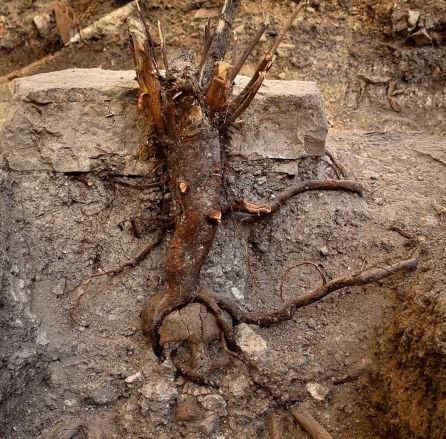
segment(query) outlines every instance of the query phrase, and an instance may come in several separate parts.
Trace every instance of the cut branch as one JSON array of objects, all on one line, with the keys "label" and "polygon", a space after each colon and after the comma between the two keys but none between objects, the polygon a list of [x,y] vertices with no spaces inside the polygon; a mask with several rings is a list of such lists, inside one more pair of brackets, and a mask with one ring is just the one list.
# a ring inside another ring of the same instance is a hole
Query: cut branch
[{"label": "cut branch", "polygon": [[157,135],[161,139],[165,137],[165,129],[162,114],[161,89],[159,81],[156,76],[156,62],[152,50],[147,42],[150,41],[144,22],[140,19],[134,18],[130,18],[128,24],[129,24],[130,40],[137,78],[140,88],[140,97],[138,101],[138,109],[144,114],[151,118]]},{"label": "cut branch", "polygon": [[199,81],[198,79],[199,84],[201,83],[204,72],[204,68],[207,58],[208,53],[213,39],[213,35],[214,35],[213,31],[211,28],[211,22],[210,18],[209,18],[205,26],[204,31],[204,41],[203,48],[200,61],[198,66],[199,76]]},{"label": "cut branch", "polygon": [[167,71],[169,68],[169,63],[167,53],[167,49],[165,43],[164,35],[161,23],[158,19],[158,30],[160,41],[160,46],[162,58],[165,70]]},{"label": "cut branch", "polygon": [[220,18],[209,48],[204,58],[203,67],[203,74],[200,83],[206,90],[213,77],[216,63],[224,59],[229,43],[233,22],[237,11],[241,2],[240,0],[226,0],[222,9]]},{"label": "cut branch", "polygon": [[257,33],[251,42],[245,50],[240,58],[236,64],[234,59],[234,67],[231,76],[231,83],[235,79],[251,53],[262,36],[269,25],[269,15],[266,13],[263,18],[263,21]]},{"label": "cut branch", "polygon": [[230,116],[225,125],[227,126],[236,120],[247,108],[262,84],[267,73],[270,69],[274,61],[276,51],[292,24],[305,5],[309,5],[307,0],[302,0],[284,26],[280,34],[272,45],[270,49],[258,65],[256,70],[248,84],[234,100],[230,107],[229,112]]},{"label": "cut branch", "polygon": [[215,73],[210,86],[206,95],[205,100],[211,111],[211,115],[226,108],[229,95],[231,91],[231,83],[229,79],[231,74],[232,66],[224,61],[219,61],[217,64]]}]

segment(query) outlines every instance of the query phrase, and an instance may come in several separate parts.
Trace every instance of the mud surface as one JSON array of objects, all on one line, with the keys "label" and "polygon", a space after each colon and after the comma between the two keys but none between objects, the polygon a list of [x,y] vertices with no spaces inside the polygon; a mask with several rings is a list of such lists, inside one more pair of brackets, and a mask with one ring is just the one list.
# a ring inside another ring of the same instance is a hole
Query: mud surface
[{"label": "mud surface", "polygon": [[[445,302],[444,256],[446,192],[444,127],[445,113],[445,48],[444,41],[445,9],[440,2],[400,1],[392,11],[385,1],[357,1],[313,2],[304,22],[298,24],[284,46],[271,78],[316,80],[324,92],[326,107],[333,127],[327,144],[366,187],[365,199],[342,193],[303,194],[293,200],[274,217],[252,225],[230,223],[222,226],[203,274],[203,282],[253,309],[281,306],[278,284],[283,270],[302,260],[315,260],[329,277],[408,254],[420,236],[427,244],[419,272],[395,277],[378,285],[345,290],[299,312],[289,321],[268,329],[252,328],[267,343],[253,372],[238,362],[216,374],[221,390],[197,387],[177,376],[171,363],[159,364],[139,332],[139,313],[145,298],[160,288],[166,240],[136,269],[127,271],[115,279],[98,278],[91,282],[72,322],[68,312],[78,292],[71,290],[92,272],[113,268],[132,258],[157,235],[169,198],[157,187],[139,189],[163,178],[160,174],[141,179],[90,173],[9,172],[4,162],[0,172],[1,354],[1,432],[6,438],[71,437],[243,438],[267,437],[266,420],[274,409],[284,425],[283,437],[305,437],[279,402],[302,402],[336,438],[444,438]],[[1,74],[7,74],[61,47],[52,22],[47,37],[39,36],[31,20],[34,14],[49,11],[49,1],[13,1],[0,4]],[[277,169],[272,161],[230,160],[226,172],[229,191],[260,202],[297,179],[334,177],[326,159],[302,159],[298,176]],[[129,68],[132,64],[125,33],[67,47],[38,71],[77,67]],[[199,8],[216,6],[217,2],[162,2],[150,2],[150,15],[163,20],[170,51],[185,45],[198,47],[203,21],[192,19]],[[411,8],[434,20],[428,32],[441,35],[429,45],[418,46],[399,25],[399,11]],[[284,289],[285,299],[308,289],[320,280],[311,270],[294,270]],[[258,2],[247,2],[239,19],[241,42],[247,41],[261,18]],[[390,76],[404,92],[394,96],[402,111],[392,109],[386,96],[387,84],[365,84],[358,73],[383,80]],[[272,13],[272,30],[290,10],[289,2],[264,2],[263,6]],[[124,2],[98,2],[84,20],[86,25]],[[72,1],[80,15],[89,2]],[[261,54],[273,37],[271,33],[259,48]]]}]

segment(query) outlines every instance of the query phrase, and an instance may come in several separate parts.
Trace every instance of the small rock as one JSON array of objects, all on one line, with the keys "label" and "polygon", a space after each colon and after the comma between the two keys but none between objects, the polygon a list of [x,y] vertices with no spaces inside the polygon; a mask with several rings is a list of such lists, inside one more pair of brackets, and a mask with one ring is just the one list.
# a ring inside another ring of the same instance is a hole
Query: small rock
[{"label": "small rock", "polygon": [[228,387],[229,387],[229,391],[234,397],[239,398],[243,397],[245,395],[246,391],[249,387],[249,382],[245,376],[241,375],[235,379],[230,381]]},{"label": "small rock", "polygon": [[317,325],[316,321],[312,318],[309,318],[307,321],[307,325],[309,328],[314,330],[317,329]]},{"label": "small rock", "polygon": [[244,323],[240,323],[242,324],[238,325],[236,336],[236,342],[241,351],[251,360],[255,360],[267,350],[267,344],[265,340],[259,335],[248,325]]},{"label": "small rock", "polygon": [[280,80],[285,80],[287,76],[285,72],[280,72],[278,76]]},{"label": "small rock", "polygon": [[60,296],[64,294],[64,286],[61,284],[57,284],[53,287],[52,292],[53,294],[57,296]]},{"label": "small rock", "polygon": [[319,250],[322,256],[328,256],[329,254],[329,250],[327,246],[324,246],[319,249]]},{"label": "small rock", "polygon": [[196,11],[194,15],[194,19],[206,19],[218,17],[220,14],[220,8],[201,8]]},{"label": "small rock", "polygon": [[47,36],[49,34],[51,22],[51,18],[49,14],[45,13],[43,13],[33,17],[33,22],[40,36],[43,37]]},{"label": "small rock", "polygon": [[200,429],[202,433],[206,435],[206,437],[211,437],[211,436],[217,428],[219,419],[218,415],[214,414],[209,416],[201,423],[200,422],[199,429]]},{"label": "small rock", "polygon": [[314,399],[318,401],[324,401],[328,396],[330,392],[330,390],[326,387],[317,383],[309,382],[311,383],[307,383],[306,388],[307,390]]},{"label": "small rock", "polygon": [[413,29],[417,25],[420,15],[419,11],[411,10],[409,10],[408,15],[408,23]]},{"label": "small rock", "polygon": [[203,413],[197,402],[195,398],[187,397],[183,397],[178,400],[176,407],[175,416],[175,422],[184,422],[193,421],[201,418]]},{"label": "small rock", "polygon": [[16,275],[19,274],[20,271],[17,265],[15,264],[11,266],[10,272],[12,275]]},{"label": "small rock", "polygon": [[166,380],[160,380],[156,382],[144,385],[140,390],[140,393],[147,399],[153,401],[168,402],[174,400],[177,396],[177,391],[176,387]]},{"label": "small rock", "polygon": [[424,28],[410,35],[410,39],[414,41],[417,46],[423,46],[432,44],[432,39],[425,29]]},{"label": "small rock", "polygon": [[116,401],[119,397],[119,393],[117,389],[109,383],[104,383],[98,387],[93,391],[91,395],[91,399],[98,405],[105,405]]},{"label": "small rock", "polygon": [[213,412],[217,412],[221,414],[226,408],[226,402],[224,398],[220,395],[216,394],[211,394],[203,397],[201,401],[202,406],[207,410]]},{"label": "small rock", "polygon": [[281,43],[277,49],[276,53],[281,57],[285,57],[290,55],[290,53],[292,53],[295,48],[295,45],[293,44]]},{"label": "small rock", "polygon": [[130,384],[134,383],[135,382],[139,382],[142,380],[142,376],[141,372],[138,372],[134,374],[130,376],[129,376],[125,379],[125,383]]},{"label": "small rock", "polygon": [[36,339],[36,343],[42,346],[44,346],[48,345],[49,341],[48,342],[47,334],[45,330],[39,327],[37,331]]},{"label": "small rock", "polygon": [[244,295],[242,294],[238,288],[234,287],[233,286],[230,290],[233,295],[237,300],[242,301],[244,300]]}]

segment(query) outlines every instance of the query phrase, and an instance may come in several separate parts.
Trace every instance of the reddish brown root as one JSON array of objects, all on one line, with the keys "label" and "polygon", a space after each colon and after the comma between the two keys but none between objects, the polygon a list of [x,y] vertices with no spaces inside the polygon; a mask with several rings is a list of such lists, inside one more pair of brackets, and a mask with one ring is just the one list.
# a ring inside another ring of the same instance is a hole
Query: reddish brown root
[{"label": "reddish brown root", "polygon": [[[164,287],[148,301],[142,313],[142,330],[150,339],[155,353],[162,356],[163,348],[160,343],[160,331],[165,316],[193,302],[201,302],[213,317],[214,334],[217,338],[220,332],[223,350],[244,361],[242,353],[237,351],[232,322],[242,322],[268,326],[290,318],[295,310],[313,303],[342,288],[368,284],[399,272],[414,270],[418,262],[418,253],[412,257],[385,267],[370,267],[353,274],[326,281],[322,273],[323,285],[286,303],[276,311],[245,312],[233,301],[200,288],[200,272],[214,241],[221,217],[232,212],[246,213],[252,218],[267,216],[275,212],[292,197],[303,192],[318,190],[342,190],[362,195],[363,187],[353,180],[307,181],[295,185],[278,194],[273,202],[258,204],[243,200],[235,201],[222,210],[223,168],[222,143],[224,132],[248,107],[261,86],[266,74],[273,64],[276,50],[293,21],[308,2],[301,1],[268,52],[260,62],[251,80],[238,96],[231,100],[232,82],[266,27],[266,22],[235,66],[223,62],[229,43],[235,14],[240,5],[241,0],[226,0],[214,32],[207,24],[205,31],[205,42],[200,63],[196,67],[194,57],[186,53],[168,62],[163,31],[159,25],[162,61],[166,68],[165,76],[160,74],[150,33],[142,18],[129,20],[130,39],[140,91],[138,106],[147,124],[153,127],[153,136],[164,154],[171,196],[171,215],[175,230],[168,246],[165,266]],[[195,382],[207,385],[216,385],[205,375],[199,373],[195,353],[184,361],[175,349],[171,354],[172,362],[181,374]],[[131,264],[125,264],[122,269],[94,275],[115,275]],[[204,344],[204,332],[198,332],[200,347]],[[192,353],[197,351],[194,344],[189,344]],[[211,327],[201,321],[201,329]],[[342,168],[333,161],[341,175]],[[93,276],[84,283],[86,287]],[[291,268],[284,275],[283,282]],[[233,319],[226,317],[226,311]]]},{"label": "reddish brown root", "polygon": [[314,290],[304,294],[290,301],[281,308],[274,311],[268,311],[248,312],[242,311],[234,301],[228,298],[220,296],[210,293],[221,308],[227,311],[236,321],[263,326],[269,326],[291,318],[294,311],[300,308],[307,306],[320,300],[330,294],[343,288],[364,285],[375,282],[400,272],[414,271],[417,267],[419,259],[419,251],[417,250],[413,256],[409,258],[384,267],[370,267],[356,273],[338,277],[326,283]]},{"label": "reddish brown root", "polygon": [[233,212],[241,212],[256,216],[264,216],[269,215],[279,210],[281,206],[287,202],[291,198],[298,194],[308,191],[315,191],[319,190],[330,191],[344,191],[356,193],[361,196],[362,196],[364,189],[362,185],[355,181],[345,180],[327,180],[323,181],[315,180],[307,180],[292,186],[276,195],[274,203],[253,203],[243,199],[241,200],[235,201],[226,206],[222,211],[223,215]]},{"label": "reddish brown root", "polygon": [[177,350],[173,350],[170,356],[172,362],[175,367],[180,373],[183,376],[193,382],[199,385],[205,386],[218,387],[218,385],[215,381],[210,379],[199,371],[191,367],[186,363],[179,360]]},{"label": "reddish brown root", "polygon": [[282,275],[280,282],[280,296],[283,301],[283,286],[285,282],[285,281],[289,275],[293,270],[302,266],[311,266],[316,269],[318,273],[321,278],[324,285],[328,282],[327,281],[325,275],[321,269],[316,263],[309,261],[305,261],[298,263],[291,266],[286,269]]},{"label": "reddish brown root", "polygon": [[[191,300],[205,305],[208,310],[214,317],[220,330],[223,334],[222,345],[223,349],[249,366],[249,364],[237,350],[234,336],[233,325],[224,314],[223,309],[237,322],[241,322],[263,326],[269,326],[291,318],[292,314],[298,309],[319,301],[331,293],[346,287],[350,287],[364,285],[381,280],[397,273],[416,270],[419,259],[419,249],[410,258],[396,262],[385,267],[373,266],[352,274],[338,277],[328,282],[323,276],[323,285],[289,302],[281,308],[275,311],[268,311],[246,312],[240,309],[233,300],[203,289]],[[159,344],[158,329],[164,317],[175,309],[181,308],[186,304],[178,304],[174,306],[160,305],[166,296],[159,293],[155,297],[156,306],[149,309],[157,311],[149,316],[150,322],[159,321],[159,325],[151,328],[152,345],[157,353],[162,353],[162,348]],[[180,372],[186,377],[199,384],[208,383],[209,380],[187,365],[178,360],[174,351],[172,360]]]},{"label": "reddish brown root", "polygon": [[322,425],[318,423],[305,408],[301,405],[297,405],[290,408],[290,412],[295,419],[309,434],[313,439],[334,439],[325,429]]}]

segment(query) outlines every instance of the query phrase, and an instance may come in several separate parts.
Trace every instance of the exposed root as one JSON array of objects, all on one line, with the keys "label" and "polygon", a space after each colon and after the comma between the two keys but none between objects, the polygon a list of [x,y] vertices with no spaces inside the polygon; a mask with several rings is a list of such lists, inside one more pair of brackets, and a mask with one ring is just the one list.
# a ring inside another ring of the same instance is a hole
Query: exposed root
[{"label": "exposed root", "polygon": [[297,5],[295,10],[285,24],[269,50],[259,64],[250,81],[238,96],[234,99],[229,108],[229,116],[223,125],[226,127],[234,123],[239,116],[243,113],[250,104],[261,86],[266,75],[272,66],[275,58],[275,53],[280,44],[294,21],[304,7],[308,5],[308,0],[303,0]]},{"label": "exposed root", "polygon": [[275,200],[271,203],[253,203],[243,199],[241,200],[235,201],[226,206],[222,211],[223,215],[233,212],[240,212],[245,213],[259,217],[269,215],[279,210],[281,206],[287,202],[291,198],[296,195],[307,191],[326,190],[346,191],[356,193],[361,196],[362,196],[364,189],[360,183],[348,180],[328,180],[324,181],[314,180],[307,180],[292,186],[276,195]]},{"label": "exposed root", "polygon": [[232,351],[236,351],[236,346],[232,322],[227,319],[222,310],[219,306],[213,295],[202,289],[198,294],[195,300],[204,304],[208,310],[214,317],[219,328],[223,334],[225,338],[226,344]]},{"label": "exposed root", "polygon": [[[270,311],[246,312],[240,309],[236,303],[228,298],[220,296],[204,289],[200,290],[193,300],[205,305],[207,309],[213,316],[222,335],[221,344],[224,351],[239,360],[249,368],[256,368],[239,351],[235,342],[233,326],[232,322],[224,315],[223,310],[229,313],[235,321],[265,326],[269,326],[291,318],[293,311],[316,302],[333,292],[346,287],[358,286],[375,282],[400,272],[416,270],[420,252],[418,248],[412,257],[392,264],[387,267],[369,267],[351,275],[341,276],[327,282],[322,272],[318,270],[324,282],[322,286],[291,301],[277,311]],[[217,384],[187,364],[179,360],[176,349],[171,354],[172,361],[181,374],[197,384],[217,386]],[[288,271],[300,265],[316,265],[309,262],[304,262],[291,267]],[[161,350],[158,338],[156,342]],[[166,311],[165,316],[170,313]],[[178,305],[177,309],[182,308]]]},{"label": "exposed root", "polygon": [[334,439],[311,415],[302,405],[297,405],[290,408],[290,412],[295,419],[309,434],[313,439]]},{"label": "exposed root", "polygon": [[381,267],[370,267],[356,273],[338,277],[324,284],[316,289],[304,294],[289,302],[280,309],[273,311],[246,312],[241,310],[235,302],[231,299],[213,294],[214,298],[222,309],[226,310],[237,322],[242,322],[250,324],[256,324],[260,326],[269,326],[285,320],[290,319],[295,310],[309,305],[322,299],[331,293],[346,287],[350,287],[364,285],[375,282],[400,272],[412,271],[416,270],[419,259],[419,250],[417,250],[413,256],[407,259],[394,263],[385,268]]},{"label": "exposed root", "polygon": [[[209,378],[215,365],[209,360],[207,346],[220,338],[223,350],[244,363],[252,371],[255,367],[236,346],[233,323],[241,322],[267,326],[289,319],[297,309],[311,304],[342,288],[363,285],[383,279],[396,273],[415,270],[418,262],[419,251],[409,258],[384,267],[370,267],[328,281],[318,266],[310,262],[303,262],[287,269],[281,278],[280,291],[291,270],[303,265],[311,265],[317,269],[322,280],[321,286],[285,303],[275,311],[246,312],[233,300],[203,289],[200,285],[201,269],[207,258],[222,218],[233,212],[245,213],[252,219],[271,215],[291,198],[300,193],[317,190],[340,190],[363,195],[363,186],[352,179],[320,181],[314,180],[300,182],[279,193],[268,203],[254,203],[241,199],[222,207],[224,158],[222,142],[231,126],[248,107],[260,88],[267,73],[273,64],[276,50],[299,12],[309,3],[305,0],[300,2],[269,50],[260,62],[252,78],[239,95],[231,99],[233,80],[252,51],[267,26],[267,19],[238,61],[235,47],[232,65],[224,61],[230,41],[235,14],[240,5],[241,0],[225,0],[217,26],[212,32],[209,21],[205,29],[205,41],[201,59],[197,67],[194,56],[187,52],[168,62],[162,28],[158,27],[161,44],[161,60],[166,69],[165,75],[160,74],[151,36],[141,17],[129,19],[130,38],[140,92],[138,107],[147,126],[153,127],[155,141],[164,155],[171,197],[169,205],[174,231],[168,245],[165,267],[164,286],[148,300],[141,315],[143,333],[149,337],[155,353],[161,357],[165,346],[167,354],[170,342],[187,344],[170,352],[171,361],[181,374],[198,384],[216,386]],[[118,269],[92,275],[86,280],[73,308],[76,309],[92,278],[101,275],[116,275],[128,267],[135,267],[151,250],[146,249],[133,263],[128,263]],[[320,435],[314,438],[328,439],[320,425],[300,411],[296,411],[297,415],[293,414],[311,434],[314,429]],[[336,160],[333,154],[328,152],[337,174],[349,178],[348,173]],[[186,313],[186,306],[195,302],[201,303],[199,316]],[[186,347],[190,349],[189,358],[183,359]],[[218,351],[227,359],[225,352]]]},{"label": "exposed root", "polygon": [[150,243],[133,259],[116,268],[101,272],[94,273],[90,275],[69,291],[71,293],[77,290],[78,294],[74,303],[69,309],[69,315],[71,320],[76,324],[80,326],[84,326],[75,318],[74,314],[84,297],[88,292],[88,286],[94,278],[105,276],[116,277],[128,268],[136,268],[140,263],[144,261],[154,248],[156,248],[162,241],[164,234],[160,234],[160,236],[154,241]]},{"label": "exposed root", "polygon": [[186,363],[180,361],[178,357],[178,353],[177,349],[172,351],[170,357],[172,362],[181,375],[193,382],[199,385],[204,386],[218,387],[219,384],[205,376],[197,370],[196,370],[191,367]]},{"label": "exposed root", "polygon": [[326,147],[325,152],[327,156],[331,161],[337,174],[338,174],[339,177],[339,173],[344,179],[349,180],[354,180],[354,177],[351,172],[348,171],[337,159],[335,155],[331,150]]},{"label": "exposed root", "polygon": [[283,301],[284,301],[283,294],[283,287],[284,283],[288,276],[289,276],[290,272],[299,267],[304,266],[311,266],[315,268],[318,272],[323,282],[324,286],[327,282],[325,275],[321,269],[316,263],[309,261],[304,261],[297,264],[291,266],[286,269],[282,275],[279,288],[280,290],[280,296],[282,300]]}]

